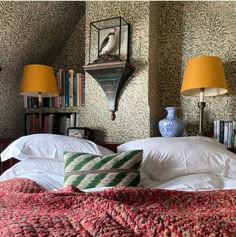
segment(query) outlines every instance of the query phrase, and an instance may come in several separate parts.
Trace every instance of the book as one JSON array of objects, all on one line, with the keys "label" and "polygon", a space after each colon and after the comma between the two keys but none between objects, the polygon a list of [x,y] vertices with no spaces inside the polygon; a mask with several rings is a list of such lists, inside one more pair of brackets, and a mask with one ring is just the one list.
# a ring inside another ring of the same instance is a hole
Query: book
[{"label": "book", "polygon": [[75,127],[76,123],[76,116],[73,112],[70,116],[70,127]]},{"label": "book", "polygon": [[223,144],[227,147],[225,148],[231,148],[236,147],[236,140],[235,142],[236,135],[235,137],[236,131],[236,121],[232,120],[216,120],[213,122],[214,126],[214,139]]},{"label": "book", "polygon": [[77,74],[76,72],[77,86],[77,106],[81,106],[81,90],[82,92],[81,87],[82,83],[81,82],[81,74],[79,71]]},{"label": "book", "polygon": [[43,124],[43,129],[44,133],[48,133],[48,115],[44,115]]},{"label": "book", "polygon": [[69,107],[69,75],[68,71],[65,71],[64,74],[64,78],[63,76],[64,80],[64,105],[65,107]]},{"label": "book", "polygon": [[83,73],[85,72],[81,73],[81,106],[85,106],[85,73]]},{"label": "book", "polygon": [[68,94],[69,98],[69,106],[72,107],[73,105],[73,92],[74,88],[73,90],[74,86],[74,71],[73,69],[69,69],[68,72],[68,79],[69,83],[68,81],[69,90]]},{"label": "book", "polygon": [[224,134],[223,143],[227,148],[228,144],[228,140],[229,126],[229,122],[228,121],[224,121]]},{"label": "book", "polygon": [[77,74],[75,71],[73,74],[73,105],[74,107],[78,105],[77,102]]},{"label": "book", "polygon": [[220,120],[220,143],[224,144],[224,120]]}]

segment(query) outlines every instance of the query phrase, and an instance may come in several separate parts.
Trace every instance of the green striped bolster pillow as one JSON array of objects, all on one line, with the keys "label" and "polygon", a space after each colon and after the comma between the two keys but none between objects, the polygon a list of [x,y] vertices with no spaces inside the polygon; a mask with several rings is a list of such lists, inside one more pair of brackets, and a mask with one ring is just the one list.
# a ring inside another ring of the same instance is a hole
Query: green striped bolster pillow
[{"label": "green striped bolster pillow", "polygon": [[139,169],[142,159],[143,150],[131,150],[120,153],[105,156],[101,156],[87,153],[69,152],[64,152],[64,187],[72,185],[80,189],[83,189],[99,187],[126,186],[135,186],[139,185],[140,179],[140,174]]}]

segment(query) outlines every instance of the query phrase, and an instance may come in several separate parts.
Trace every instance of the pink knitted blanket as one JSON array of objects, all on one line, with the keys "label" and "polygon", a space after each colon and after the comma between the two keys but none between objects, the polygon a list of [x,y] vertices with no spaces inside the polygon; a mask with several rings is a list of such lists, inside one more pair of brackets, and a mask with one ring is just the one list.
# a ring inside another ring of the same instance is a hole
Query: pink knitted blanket
[{"label": "pink knitted blanket", "polygon": [[67,236],[71,237],[76,236],[116,237],[155,236],[192,236],[218,236],[236,236],[236,190],[191,192],[175,191],[152,189],[121,187],[117,187],[103,191],[87,193],[85,193],[71,186],[57,191],[47,191],[31,180],[22,178],[17,178],[0,182],[0,237],[9,237],[13,236],[20,237],[25,236],[30,237]]}]

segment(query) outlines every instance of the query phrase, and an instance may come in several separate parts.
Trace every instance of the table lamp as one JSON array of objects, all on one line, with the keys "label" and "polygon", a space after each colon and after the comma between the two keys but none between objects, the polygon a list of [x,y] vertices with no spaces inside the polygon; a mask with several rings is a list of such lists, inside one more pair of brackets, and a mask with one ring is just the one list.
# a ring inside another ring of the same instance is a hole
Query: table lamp
[{"label": "table lamp", "polygon": [[181,89],[181,94],[185,96],[199,96],[200,98],[198,105],[200,113],[199,120],[199,131],[198,135],[203,135],[203,111],[206,105],[204,98],[206,96],[216,96],[221,95],[227,93],[228,89],[227,88],[227,84],[225,80],[224,71],[221,59],[216,56],[198,56],[188,60],[185,71]]},{"label": "table lamp", "polygon": [[22,81],[21,80],[20,90],[20,94],[23,95],[35,97],[38,97],[39,115],[39,132],[42,132],[42,109],[43,105],[42,101],[42,97],[52,97],[57,96],[59,92],[58,91],[56,79],[53,68],[49,66],[45,65],[35,64],[29,64],[31,65],[26,65],[23,70]]}]

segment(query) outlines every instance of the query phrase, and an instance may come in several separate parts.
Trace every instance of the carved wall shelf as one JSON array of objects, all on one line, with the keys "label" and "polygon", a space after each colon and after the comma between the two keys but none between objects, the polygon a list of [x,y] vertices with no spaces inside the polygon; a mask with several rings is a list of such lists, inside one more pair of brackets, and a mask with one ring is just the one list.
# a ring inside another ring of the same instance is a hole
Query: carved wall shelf
[{"label": "carved wall shelf", "polygon": [[118,98],[120,94],[122,87],[126,81],[132,74],[135,69],[132,65],[126,62],[120,62],[115,61],[117,62],[112,62],[96,64],[92,64],[84,66],[84,70],[90,74],[99,84],[102,88],[107,98],[108,102],[108,107],[112,114],[111,116],[112,120],[115,120],[115,112],[117,111],[118,107]]}]

